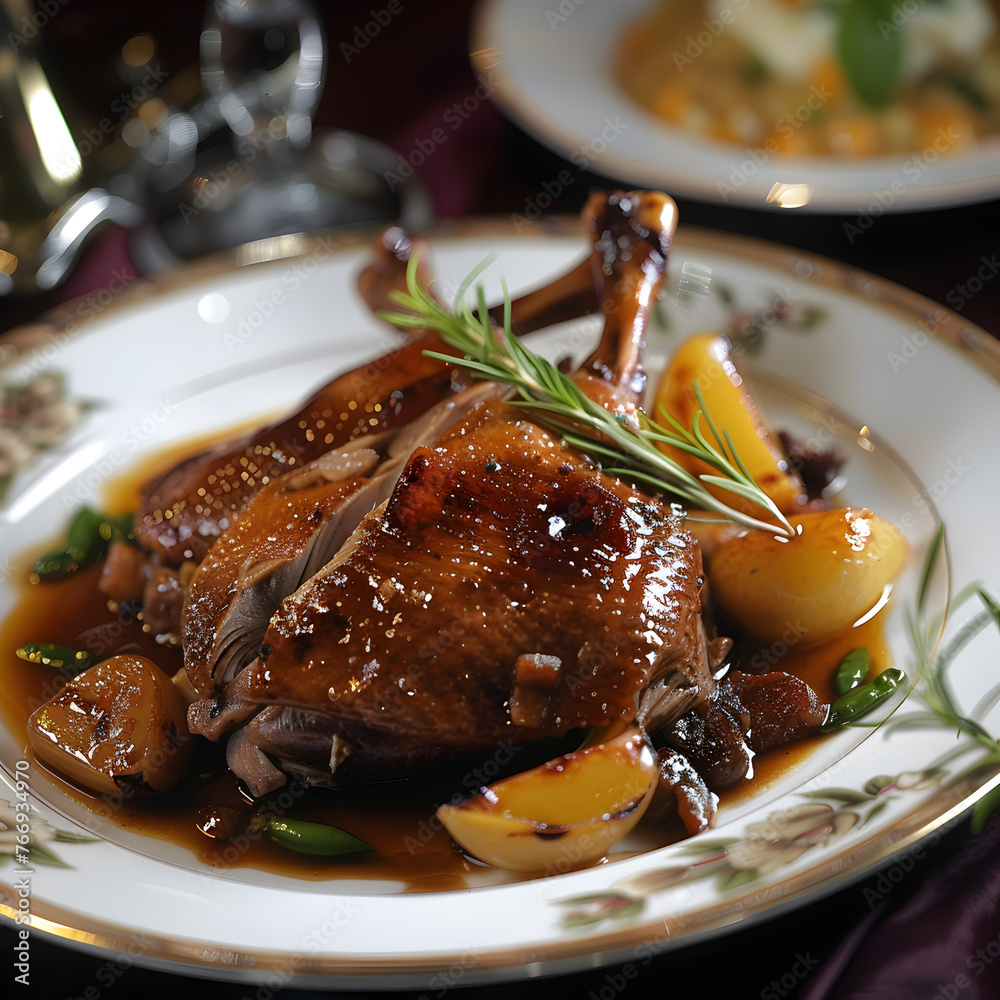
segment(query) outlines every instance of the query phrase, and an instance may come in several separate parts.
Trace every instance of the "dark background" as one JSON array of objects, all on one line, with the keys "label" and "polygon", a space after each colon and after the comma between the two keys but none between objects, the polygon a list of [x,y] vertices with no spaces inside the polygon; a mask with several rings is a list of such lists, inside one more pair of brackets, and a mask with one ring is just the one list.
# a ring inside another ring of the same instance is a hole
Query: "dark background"
[{"label": "dark background", "polygon": [[[876,876],[818,903],[754,928],[737,929],[711,943],[661,956],[631,979],[611,968],[560,979],[476,990],[476,996],[583,997],[686,995],[744,997],[795,996],[808,989],[813,997],[858,996],[847,983],[828,990],[819,983],[845,938],[865,920],[871,937],[907,907],[931,906],[920,893],[946,893],[953,872],[966,869],[965,858],[994,841],[972,840],[964,823],[947,835],[873,913],[863,891]],[[412,0],[363,51],[346,61],[337,48],[382,2],[346,0],[319,4],[327,32],[330,66],[317,124],[357,130],[405,152],[440,123],[444,111],[473,92],[477,83],[468,63],[468,27],[473,4],[456,0]],[[845,217],[751,210],[699,203],[678,197],[682,222],[767,239],[825,255],[888,278],[941,302],[997,252],[1000,202],[910,214],[887,214],[852,243],[844,232]],[[139,31],[151,33],[158,43],[157,61],[171,78],[195,65],[203,5],[177,0],[167,5],[108,0],[68,0],[41,32],[58,92],[69,96],[82,120],[99,120],[126,86],[115,69],[122,43]],[[545,181],[555,178],[567,163],[509,122],[490,103],[483,103],[451,141],[436,152],[423,176],[441,218],[519,214]],[[131,967],[108,989],[105,958],[86,957],[33,937],[31,997],[129,996],[256,997],[257,987],[206,983]],[[106,286],[113,271],[128,262],[127,237],[112,228],[98,235],[67,285],[45,296],[0,300],[0,330],[32,318],[61,301]],[[962,967],[965,955],[928,965],[897,992],[885,986],[869,996],[934,998]],[[962,315],[1000,336],[1000,279],[967,301]],[[574,171],[575,180],[558,198],[552,210],[575,214],[592,186],[608,180]],[[997,984],[986,974],[959,992],[962,998],[997,996]],[[14,934],[6,927],[0,931],[0,970],[5,969]],[[979,915],[986,928],[999,929],[994,898]],[[0,971],[4,997],[20,995],[16,983],[8,990],[6,971]],[[963,886],[956,875],[951,903],[961,905]]]},{"label": "dark background", "polygon": [[[317,122],[367,134],[405,154],[440,124],[449,107],[473,93],[477,82],[467,59],[469,24],[474,4],[463,0],[400,0],[403,8],[366,48],[346,59],[339,49],[381,6],[377,0],[319,3],[328,38],[328,71]],[[879,274],[941,302],[997,252],[1000,201],[914,213],[891,213],[880,217],[860,235],[844,233],[851,217],[749,209],[696,202],[671,192],[679,203],[682,223],[749,235],[812,251]],[[165,6],[113,0],[68,0],[41,30],[58,94],[67,96],[85,124],[108,116],[111,103],[129,88],[117,71],[122,43],[140,31],[151,33],[159,44],[156,61],[162,73],[175,80],[196,65],[203,4],[180,0]],[[437,149],[422,174],[440,218],[520,213],[539,193],[542,182],[554,180],[568,163],[512,124],[491,104],[484,101],[447,143]],[[120,256],[121,234],[111,233],[89,253],[73,279],[58,292],[26,302],[0,302],[4,327],[32,316],[54,302],[104,286]],[[963,316],[1000,335],[1000,282],[988,284],[963,307]],[[551,211],[576,213],[593,185],[607,186],[610,180],[571,168],[576,180],[557,197]]]}]

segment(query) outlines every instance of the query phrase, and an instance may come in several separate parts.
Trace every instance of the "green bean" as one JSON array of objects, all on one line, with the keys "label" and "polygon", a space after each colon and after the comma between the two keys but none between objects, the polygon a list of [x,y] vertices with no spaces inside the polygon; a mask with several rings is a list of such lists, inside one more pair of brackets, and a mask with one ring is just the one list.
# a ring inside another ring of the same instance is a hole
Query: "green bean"
[{"label": "green bean", "polygon": [[68,668],[76,672],[82,671],[96,664],[100,660],[86,651],[49,643],[26,643],[16,650],[16,655],[21,658],[30,662],[42,664],[56,668]]},{"label": "green bean", "polygon": [[85,506],[78,511],[71,522],[66,534],[66,551],[77,555],[82,566],[95,561],[102,553],[106,544],[101,535],[101,527],[104,520],[103,516],[92,509]]},{"label": "green bean", "polygon": [[331,856],[372,851],[372,846],[341,829],[324,824],[297,820],[272,818],[268,819],[265,830],[268,837],[281,845],[302,853]]},{"label": "green bean", "polygon": [[846,694],[832,703],[825,724],[820,728],[820,732],[829,732],[855,721],[887,699],[906,678],[905,672],[897,668],[889,668],[881,673],[869,683]]},{"label": "green bean", "polygon": [[868,650],[862,647],[854,649],[845,656],[836,669],[833,681],[833,687],[838,695],[844,695],[858,687],[866,678],[870,670],[871,660]]},{"label": "green bean", "polygon": [[130,538],[132,531],[132,514],[125,514],[113,518],[100,514],[85,506],[75,515],[68,528],[64,547],[45,554],[36,561],[33,567],[33,574],[37,579],[48,581],[62,579],[95,562],[104,554],[110,541],[116,538]]},{"label": "green bean", "polygon": [[127,541],[133,541],[134,515],[131,511],[114,517],[103,516],[99,531],[100,535],[106,544],[113,540],[120,539]]},{"label": "green bean", "polygon": [[41,580],[49,581],[61,579],[71,575],[80,569],[80,562],[77,556],[66,549],[45,554],[36,561],[33,567],[33,576]]}]

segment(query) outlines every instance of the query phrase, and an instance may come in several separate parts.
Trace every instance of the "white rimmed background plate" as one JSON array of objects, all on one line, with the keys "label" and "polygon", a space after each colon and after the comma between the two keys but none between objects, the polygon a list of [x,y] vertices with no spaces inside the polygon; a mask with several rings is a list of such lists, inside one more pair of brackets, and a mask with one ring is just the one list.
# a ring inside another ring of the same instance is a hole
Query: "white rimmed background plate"
[{"label": "white rimmed background plate", "polygon": [[765,199],[775,182],[812,185],[812,201],[798,211],[881,214],[885,211],[910,211],[981,201],[1000,195],[1000,142],[995,137],[972,151],[945,155],[933,147],[910,154],[851,161],[822,157],[776,157],[762,150],[702,139],[662,121],[633,101],[613,80],[612,60],[623,31],[657,0],[626,0],[542,5],[529,0],[484,0],[478,11],[471,42],[474,65],[490,85],[493,98],[507,114],[543,142],[568,158],[575,169],[582,167],[633,184],[663,188],[679,196],[766,209]]}]

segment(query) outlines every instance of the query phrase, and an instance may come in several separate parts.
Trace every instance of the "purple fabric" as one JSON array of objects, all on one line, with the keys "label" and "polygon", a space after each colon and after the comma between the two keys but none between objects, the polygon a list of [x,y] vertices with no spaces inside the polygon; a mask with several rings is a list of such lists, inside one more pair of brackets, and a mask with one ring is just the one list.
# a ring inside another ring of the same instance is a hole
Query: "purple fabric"
[{"label": "purple fabric", "polygon": [[1000,995],[1000,813],[994,814],[979,835],[964,834],[956,850],[936,859],[934,852],[923,853],[899,882],[870,877],[858,889],[884,895],[869,916],[812,975],[799,996],[804,1000],[996,1000]]}]

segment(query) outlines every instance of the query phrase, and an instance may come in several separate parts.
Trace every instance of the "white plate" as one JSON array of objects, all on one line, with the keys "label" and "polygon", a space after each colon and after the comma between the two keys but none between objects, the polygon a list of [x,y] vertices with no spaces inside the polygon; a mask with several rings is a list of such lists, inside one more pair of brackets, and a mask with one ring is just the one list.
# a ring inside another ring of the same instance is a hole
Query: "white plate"
[{"label": "white plate", "polygon": [[[975,750],[928,773],[957,744],[951,731],[909,732],[890,723],[879,728],[841,732],[755,797],[723,807],[716,830],[681,844],[615,858],[596,868],[541,879],[433,893],[401,893],[395,885],[349,881],[311,882],[238,867],[223,871],[204,866],[184,848],[121,830],[84,809],[37,770],[28,771],[31,830],[26,896],[18,895],[18,868],[0,867],[0,912],[10,921],[25,907],[33,930],[79,946],[128,952],[130,961],[208,976],[362,987],[441,988],[443,970],[460,971],[462,985],[644,958],[807,902],[860,876],[959,813],[995,781],[991,773],[954,783]],[[666,309],[672,329],[652,331],[648,358],[653,369],[684,332],[725,327],[740,310],[772,318],[776,294],[793,310],[766,326],[758,350],[744,359],[772,421],[820,444],[832,441],[847,454],[845,500],[870,506],[906,528],[915,556],[900,585],[886,634],[899,666],[911,661],[902,614],[912,601],[919,565],[935,527],[935,505],[948,527],[953,580],[1000,586],[1000,537],[991,529],[1000,482],[995,456],[998,354],[992,339],[909,292],[797,252],[681,230],[675,244]],[[20,552],[53,535],[74,503],[99,500],[104,483],[156,449],[292,405],[324,377],[373,354],[392,337],[367,315],[353,287],[365,251],[326,243],[300,257],[206,274],[129,306],[115,307],[40,359],[24,358],[14,368],[27,376],[43,363],[67,374],[72,393],[100,402],[71,439],[18,481],[0,518],[0,544],[9,580],[28,571]],[[493,295],[505,274],[513,290],[534,286],[585,253],[581,235],[521,235],[498,229],[435,239],[436,270],[448,284],[493,249],[500,254],[486,281]],[[984,638],[963,651],[954,669],[955,696],[967,710],[995,678],[996,646]],[[13,808],[18,805],[12,778],[24,756],[25,733],[2,731],[0,752]],[[545,350],[586,349],[594,324],[563,326],[545,336]],[[712,275],[712,291],[687,307],[674,298],[680,270]],[[46,866],[40,847],[53,830],[100,835],[94,842],[47,842],[67,867]],[[880,774],[896,779],[875,798],[863,791]],[[11,611],[10,582],[0,585],[0,615]],[[720,856],[713,878],[698,878],[712,865],[689,865]],[[892,718],[918,711],[912,694]],[[108,359],[129,358],[128,378]],[[1000,712],[991,713],[984,724],[1000,732]],[[808,313],[815,323],[807,330],[793,322]],[[748,850],[759,876],[747,881]]]},{"label": "white plate", "polygon": [[[699,138],[667,124],[643,108],[618,87],[612,76],[612,59],[624,28],[652,6],[655,0],[621,0],[540,4],[530,0],[483,0],[472,33],[473,62],[488,84],[494,100],[525,129],[570,160],[572,174],[582,167],[628,183],[665,189],[679,196],[766,209],[765,199],[775,182],[813,185],[813,198],[802,211],[880,215],[887,211],[910,211],[986,200],[1000,194],[1000,144],[994,137],[971,152],[939,157],[935,150],[856,161],[770,156],[764,151]],[[533,200],[542,210],[550,193],[542,189]]]}]

